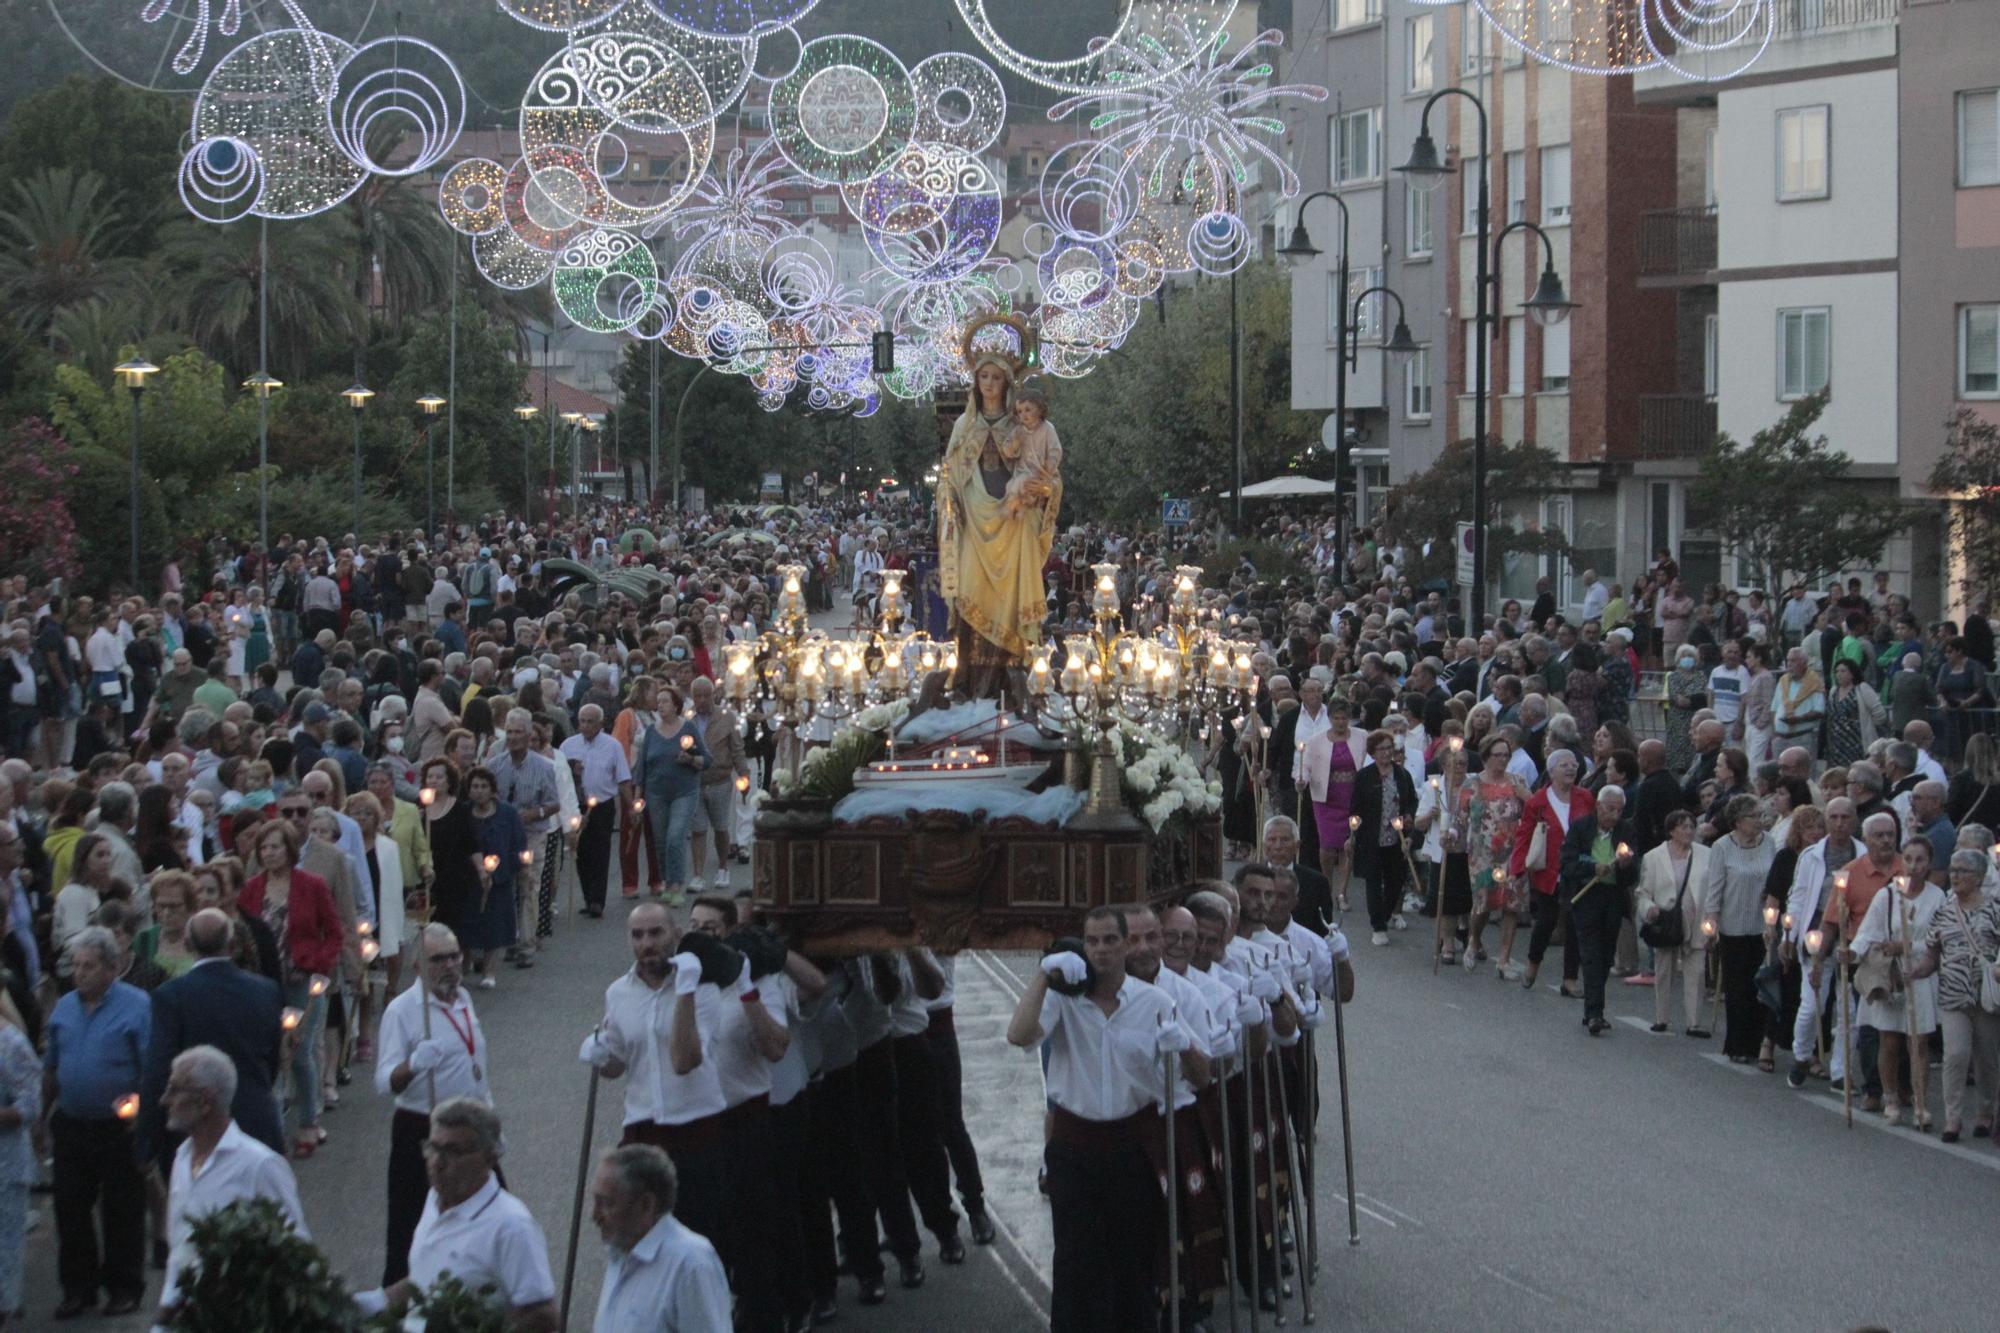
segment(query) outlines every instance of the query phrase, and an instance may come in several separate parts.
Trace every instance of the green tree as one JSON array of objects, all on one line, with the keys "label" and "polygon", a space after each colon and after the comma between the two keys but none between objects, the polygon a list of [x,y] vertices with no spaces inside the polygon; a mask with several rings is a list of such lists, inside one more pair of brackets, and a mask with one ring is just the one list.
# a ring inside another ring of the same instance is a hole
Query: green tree
[{"label": "green tree", "polygon": [[1952,546],[1964,563],[1964,589],[1968,594],[1989,591],[2000,578],[2000,426],[1961,406],[1949,423],[1946,447],[1929,476],[1928,487],[1946,499]]},{"label": "green tree", "polygon": [[133,280],[134,266],[118,252],[126,226],[113,206],[105,178],[93,171],[54,167],[14,181],[8,197],[10,206],[0,213],[0,292],[10,304],[16,324],[32,335],[50,337],[54,319],[63,309],[91,300],[112,297]]},{"label": "green tree", "polygon": [[1707,456],[1689,493],[1690,519],[1715,532],[1754,573],[1755,581],[1767,590],[1782,587],[1788,575],[1811,584],[1848,567],[1876,564],[1887,541],[1909,525],[1909,511],[1903,503],[1868,492],[1848,479],[1849,457],[1810,432],[1827,405],[1828,389],[1793,402],[1783,418],[1741,445],[1724,433]]},{"label": "green tree", "polygon": [[[360,322],[347,275],[354,259],[342,221],[336,218],[314,218],[271,227],[268,248],[270,270],[266,291],[270,371],[281,379],[302,380],[318,369],[336,370],[350,364],[354,333]],[[180,328],[209,356],[237,370],[239,380],[258,369],[260,221],[252,218],[222,227],[185,216],[166,224],[157,258],[163,291]]]},{"label": "green tree", "polygon": [[[1405,571],[1419,581],[1454,576],[1456,523],[1475,521],[1473,497],[1473,440],[1465,439],[1450,443],[1431,466],[1392,489],[1387,498],[1387,518],[1410,552],[1415,567]],[[1489,575],[1497,574],[1502,557],[1511,553],[1540,555],[1567,551],[1567,544],[1559,530],[1516,526],[1512,516],[1533,511],[1536,500],[1559,484],[1562,462],[1552,450],[1526,441],[1512,445],[1488,444],[1487,565]]]},{"label": "green tree", "polygon": [[415,511],[421,511],[425,477],[416,399],[432,392],[455,400],[435,423],[437,505],[442,516],[445,505],[448,471],[453,475],[458,514],[466,514],[476,486],[511,497],[519,492],[521,429],[512,411],[523,396],[523,370],[515,355],[512,331],[474,303],[461,302],[458,311],[455,391],[451,386],[451,318],[441,310],[410,320],[390,378],[373,386],[384,393],[370,408],[387,422],[407,422],[406,452],[393,461],[371,456],[371,470],[386,463],[401,472],[384,478],[385,486],[398,486],[413,499]]},{"label": "green tree", "polygon": [[21,182],[48,168],[98,173],[106,180],[101,204],[132,224],[120,234],[116,252],[137,257],[151,248],[154,234],[151,224],[171,198],[182,154],[181,138],[189,126],[186,101],[136,88],[108,76],[74,75],[19,102],[0,128],[0,179]]}]

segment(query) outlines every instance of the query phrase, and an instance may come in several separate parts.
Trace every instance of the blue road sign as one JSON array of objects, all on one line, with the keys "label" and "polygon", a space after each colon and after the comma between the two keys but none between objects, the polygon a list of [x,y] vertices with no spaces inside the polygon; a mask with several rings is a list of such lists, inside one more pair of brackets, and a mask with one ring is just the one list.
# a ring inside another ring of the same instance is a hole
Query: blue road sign
[{"label": "blue road sign", "polygon": [[1191,500],[1183,498],[1168,498],[1161,501],[1163,525],[1171,527],[1185,526],[1191,522]]}]

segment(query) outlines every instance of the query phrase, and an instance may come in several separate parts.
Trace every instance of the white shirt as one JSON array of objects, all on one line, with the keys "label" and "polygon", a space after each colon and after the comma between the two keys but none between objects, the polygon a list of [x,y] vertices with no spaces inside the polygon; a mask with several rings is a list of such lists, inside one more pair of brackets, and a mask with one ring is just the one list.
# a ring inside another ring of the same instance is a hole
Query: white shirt
[{"label": "white shirt", "polygon": [[891,1032],[896,1038],[921,1035],[928,1030],[929,1006],[917,990],[912,969],[906,957],[899,953],[893,959],[894,970],[899,982],[898,996],[890,1007]]},{"label": "white shirt", "polygon": [[1917,756],[1916,771],[1925,779],[1948,784],[1948,778],[1940,763],[1926,750],[1918,747]]},{"label": "white shirt", "polygon": [[119,672],[125,663],[122,648],[116,634],[101,626],[88,637],[85,650],[88,663],[93,672]]},{"label": "white shirt", "polygon": [[1749,686],[1749,671],[1741,665],[1733,668],[1726,665],[1719,665],[1710,671],[1709,684],[1711,701],[1718,721],[1728,724],[1736,722],[1742,715],[1743,697]]},{"label": "white shirt", "polygon": [[254,1199],[275,1200],[301,1238],[310,1239],[292,1171],[285,1159],[246,1133],[232,1120],[198,1171],[193,1163],[194,1140],[184,1140],[177,1150],[171,1171],[168,1206],[169,1252],[161,1299],[163,1306],[176,1304],[180,1275],[191,1268],[197,1258],[192,1242],[193,1222],[232,1203]]},{"label": "white shirt", "polygon": [[[409,1279],[418,1290],[427,1291],[447,1271],[470,1291],[493,1285],[509,1310],[533,1306],[555,1299],[557,1293],[549,1267],[545,1237],[525,1205],[490,1176],[482,1188],[456,1206],[441,1210],[436,1192],[430,1191],[409,1252]],[[410,1333],[421,1333],[425,1323],[419,1314],[407,1315],[404,1326]]]},{"label": "white shirt", "polygon": [[1317,716],[1307,714],[1302,704],[1297,711],[1297,720],[1295,725],[1292,773],[1295,786],[1306,778],[1304,747],[1314,737],[1331,730],[1330,712],[1323,704]]},{"label": "white shirt", "polygon": [[1296,921],[1287,922],[1283,935],[1296,954],[1310,963],[1314,989],[1321,995],[1332,994],[1333,964],[1331,950],[1324,939]]},{"label": "white shirt", "polygon": [[607,730],[601,730],[593,741],[579,733],[566,738],[558,749],[564,760],[574,762],[581,768],[583,797],[601,802],[616,799],[620,784],[630,781],[631,771],[625,749]]},{"label": "white shirt", "polygon": [[594,1325],[594,1333],[729,1333],[731,1326],[731,1300],[725,1272],[711,1243],[669,1215],[661,1218],[629,1253],[610,1249]]},{"label": "white shirt", "polygon": [[1195,985],[1208,1005],[1210,1020],[1210,1051],[1212,1059],[1230,1058],[1237,1054],[1241,1043],[1241,1032],[1236,1020],[1237,992],[1220,978],[1214,969],[1206,972],[1191,966],[1183,977]]},{"label": "white shirt", "polygon": [[[734,1107],[759,1096],[768,1096],[772,1089],[774,1064],[758,1049],[747,1008],[759,1004],[781,1028],[786,1023],[785,1006],[775,992],[767,998],[760,989],[758,999],[745,1002],[713,985],[703,984],[697,992],[697,1017],[703,1040],[705,1062],[714,1064],[725,1106]],[[775,978],[765,977],[764,984]]]},{"label": "white shirt", "polygon": [[1581,610],[1581,619],[1586,621],[1600,618],[1609,600],[1608,585],[1601,579],[1591,583],[1584,593]]},{"label": "white shirt", "polygon": [[[379,1028],[374,1082],[379,1095],[390,1095],[390,1075],[425,1038],[425,1013],[429,1012],[430,1038],[444,1038],[446,1056],[434,1069],[418,1072],[395,1100],[397,1108],[428,1116],[436,1104],[462,1095],[492,1105],[490,1052],[467,991],[462,986],[449,1006],[429,992],[420,979],[387,1003]],[[471,1050],[467,1050],[466,1032],[470,1033]]]},{"label": "white shirt", "polygon": [[1173,1001],[1166,991],[1127,975],[1117,994],[1117,1006],[1108,1018],[1089,997],[1068,997],[1051,989],[1044,995],[1039,1024],[1048,1041],[1047,1092],[1052,1103],[1082,1118],[1100,1121],[1122,1120],[1160,1102],[1164,1075],[1156,1053],[1158,1033],[1163,1023],[1180,1021],[1172,1016]]},{"label": "white shirt", "polygon": [[954,1003],[955,987],[955,955],[938,956],[926,949],[929,960],[941,972],[943,979],[943,989],[938,996],[925,1002],[927,1010],[933,1013],[952,1008]]},{"label": "white shirt", "polygon": [[[657,989],[646,984],[633,968],[610,985],[605,991],[605,1011],[601,1035],[605,1045],[626,1066],[625,1125],[649,1121],[661,1125],[685,1124],[726,1110],[710,1034],[712,1027],[703,1026],[700,1016],[700,995],[696,997],[697,1027],[702,1053],[701,1063],[685,1075],[674,1072],[669,1049],[677,992],[666,980]],[[700,989],[715,992],[712,985]]]},{"label": "white shirt", "polygon": [[1521,779],[1524,784],[1531,788],[1539,781],[1540,774],[1534,760],[1525,747],[1516,747],[1511,754],[1506,771]]},{"label": "white shirt", "polygon": [[774,1107],[786,1106],[809,1085],[812,1068],[809,1058],[813,1052],[801,1030],[803,1018],[797,986],[788,975],[777,973],[764,978],[757,984],[771,1013],[791,1034],[784,1056],[770,1067],[770,1104]]},{"label": "white shirt", "polygon": [[37,695],[35,666],[33,658],[28,654],[15,652],[9,647],[8,652],[17,673],[10,695],[10,703],[19,706],[31,706],[35,704]]},{"label": "white shirt", "polygon": [[891,1035],[892,1027],[889,1007],[882,1003],[874,988],[872,969],[866,958],[844,960],[841,967],[848,975],[848,988],[842,999],[842,1007],[852,1028],[858,1051],[865,1051]]},{"label": "white shirt", "polygon": [[[1174,1016],[1193,1036],[1191,1049],[1211,1058],[1215,1056],[1216,1037],[1209,1000],[1195,983],[1176,973],[1162,962],[1152,985],[1169,996],[1174,1005]],[[1194,1090],[1186,1080],[1184,1063],[1176,1084],[1174,1103],[1176,1111],[1192,1105],[1195,1099]],[[1165,1076],[1162,1067],[1161,1082]]]}]

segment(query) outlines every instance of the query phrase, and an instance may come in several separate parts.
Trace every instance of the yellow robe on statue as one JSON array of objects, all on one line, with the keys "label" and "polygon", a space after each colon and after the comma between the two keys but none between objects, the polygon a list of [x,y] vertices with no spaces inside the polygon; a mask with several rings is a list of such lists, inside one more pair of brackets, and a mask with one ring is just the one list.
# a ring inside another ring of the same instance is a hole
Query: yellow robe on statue
[{"label": "yellow robe on statue", "polygon": [[941,592],[964,623],[1013,658],[1025,659],[1029,647],[1041,641],[1040,625],[1046,613],[1042,572],[1051,548],[1062,495],[1059,478],[1045,505],[1009,515],[1002,495],[990,494],[978,462],[989,435],[1010,470],[1019,460],[1011,419],[989,424],[982,417],[958,422],[947,450],[943,481],[946,498],[941,520]]}]

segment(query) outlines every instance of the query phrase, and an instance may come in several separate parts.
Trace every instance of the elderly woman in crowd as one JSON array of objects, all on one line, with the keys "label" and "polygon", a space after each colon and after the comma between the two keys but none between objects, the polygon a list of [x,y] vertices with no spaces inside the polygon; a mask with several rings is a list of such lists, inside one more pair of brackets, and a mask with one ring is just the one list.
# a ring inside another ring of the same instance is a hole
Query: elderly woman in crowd
[{"label": "elderly woman in crowd", "polygon": [[1504,981],[1518,978],[1510,959],[1520,913],[1526,906],[1524,885],[1508,872],[1528,793],[1522,781],[1507,771],[1514,747],[1503,735],[1492,735],[1480,746],[1481,768],[1460,793],[1457,816],[1466,840],[1468,870],[1472,891],[1472,918],[1462,962],[1469,973],[1485,958],[1484,932],[1489,914],[1501,915],[1500,976]]},{"label": "elderly woman in crowd", "polygon": [[1776,848],[1764,828],[1758,798],[1745,792],[1731,799],[1722,812],[1725,834],[1712,845],[1702,902],[1701,930],[1705,945],[1718,954],[1727,1025],[1724,1052],[1733,1063],[1749,1064],[1759,1058],[1764,1032],[1764,1011],[1757,998],[1755,977],[1766,952],[1761,910]]},{"label": "elderly woman in crowd", "polygon": [[[1681,980],[1684,1033],[1694,1038],[1709,1035],[1701,1028],[1700,1009],[1704,994],[1701,906],[1708,882],[1710,848],[1697,841],[1694,814],[1680,809],[1668,814],[1665,821],[1666,840],[1643,855],[1633,911],[1641,923],[1641,937],[1654,949],[1655,1011],[1651,1032],[1666,1033],[1676,976]],[[1664,943],[1672,934],[1672,920],[1679,920],[1678,943]]]},{"label": "elderly woman in crowd", "polygon": [[1985,851],[1963,848],[1953,851],[1949,867],[1950,892],[1935,913],[1909,973],[1914,980],[1936,977],[1936,1004],[1944,1047],[1944,1109],[1943,1142],[1957,1142],[1961,1134],[1968,1072],[1976,1072],[1973,1136],[1991,1137],[2000,1105],[2000,1013],[1985,1007],[1984,997],[2000,986],[2000,897],[1986,883],[1995,868]]},{"label": "elderly woman in crowd", "polygon": [[294,1154],[308,1158],[327,1137],[319,1126],[321,1081],[319,1065],[319,1035],[325,1023],[328,983],[338,968],[345,934],[325,879],[299,868],[300,837],[286,821],[260,824],[255,845],[258,871],[243,887],[239,900],[242,912],[260,918],[276,938],[282,961],[286,1004],[302,1012],[291,1063],[292,1087],[288,1113],[297,1125]]},{"label": "elderly woman in crowd", "polygon": [[1669,643],[1673,665],[1666,678],[1665,740],[1668,752],[1667,765],[1670,772],[1678,774],[1685,771],[1693,762],[1692,726],[1696,713],[1708,706],[1708,684],[1706,672],[1701,668],[1698,649],[1690,645]]},{"label": "elderly woman in crowd", "polygon": [[1939,1029],[1939,982],[1934,970],[1920,979],[1914,972],[1922,949],[1948,896],[1928,879],[1933,849],[1925,837],[1905,839],[1902,848],[1903,872],[1874,896],[1848,949],[1855,963],[1854,986],[1860,1002],[1856,1021],[1861,1027],[1876,1029],[1885,1121],[1899,1123],[1904,1106],[1912,1107],[1915,1127],[1928,1132],[1932,1122],[1927,1104],[1929,1052],[1923,1038]]}]

